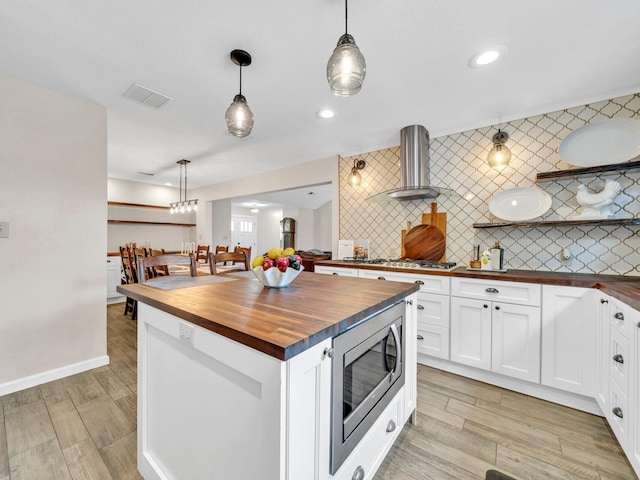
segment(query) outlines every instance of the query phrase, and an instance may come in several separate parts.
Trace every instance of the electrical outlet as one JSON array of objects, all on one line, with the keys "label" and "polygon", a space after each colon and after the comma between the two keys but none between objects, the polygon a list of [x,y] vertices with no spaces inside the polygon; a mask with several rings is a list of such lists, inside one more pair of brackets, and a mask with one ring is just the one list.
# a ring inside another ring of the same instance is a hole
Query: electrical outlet
[{"label": "electrical outlet", "polygon": [[570,248],[563,248],[560,253],[560,262],[562,266],[570,266],[572,265],[573,255],[569,249]]},{"label": "electrical outlet", "polygon": [[193,346],[194,327],[191,325],[183,322],[179,322],[179,339]]}]

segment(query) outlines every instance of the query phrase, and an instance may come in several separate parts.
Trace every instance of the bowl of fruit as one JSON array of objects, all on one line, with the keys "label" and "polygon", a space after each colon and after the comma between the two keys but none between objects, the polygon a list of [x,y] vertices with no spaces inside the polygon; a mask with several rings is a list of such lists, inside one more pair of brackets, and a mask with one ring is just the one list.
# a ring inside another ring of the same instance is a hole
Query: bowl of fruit
[{"label": "bowl of fruit", "polygon": [[264,255],[255,257],[252,263],[252,270],[255,276],[266,286],[273,288],[278,288],[287,287],[304,269],[301,256],[295,254],[294,249],[290,248],[283,250],[275,246]]}]

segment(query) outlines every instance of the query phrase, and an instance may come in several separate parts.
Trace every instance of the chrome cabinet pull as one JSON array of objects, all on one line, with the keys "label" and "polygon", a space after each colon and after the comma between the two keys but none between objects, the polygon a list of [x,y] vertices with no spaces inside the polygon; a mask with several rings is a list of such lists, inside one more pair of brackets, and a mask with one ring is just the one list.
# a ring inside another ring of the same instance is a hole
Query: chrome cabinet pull
[{"label": "chrome cabinet pull", "polygon": [[417,307],[417,309],[422,310],[424,310],[424,306],[420,304],[418,304]]},{"label": "chrome cabinet pull", "polygon": [[612,409],[612,413],[618,417],[622,419],[623,417],[623,413],[621,408],[620,407],[616,407]]},{"label": "chrome cabinet pull", "polygon": [[495,289],[497,288],[489,287],[488,289],[487,287],[485,291],[488,293],[499,293],[499,290]]},{"label": "chrome cabinet pull", "polygon": [[484,308],[488,308],[488,305],[486,304],[483,305]]},{"label": "chrome cabinet pull", "polygon": [[406,301],[407,305],[413,305],[413,301],[412,300],[408,300]]},{"label": "chrome cabinet pull", "polygon": [[618,354],[617,354],[612,357],[615,362],[622,364],[624,364],[624,360],[622,355]]},{"label": "chrome cabinet pull", "polygon": [[603,298],[601,298],[600,301],[601,304],[608,303],[608,300]]},{"label": "chrome cabinet pull", "polygon": [[328,348],[328,347],[324,349],[323,354],[324,357],[332,358],[334,354],[334,349],[332,348]]},{"label": "chrome cabinet pull", "polygon": [[421,280],[417,280],[413,283],[420,285],[424,285],[424,282]]},{"label": "chrome cabinet pull", "polygon": [[365,472],[362,466],[359,465],[354,472],[352,478],[352,480],[364,480],[365,476]]},{"label": "chrome cabinet pull", "polygon": [[421,335],[417,335],[417,340],[424,340],[424,337]]},{"label": "chrome cabinet pull", "polygon": [[614,318],[618,320],[624,321],[624,314],[622,312],[618,312],[614,314]]},{"label": "chrome cabinet pull", "polygon": [[334,272],[333,271],[332,275],[340,275],[338,273]]},{"label": "chrome cabinet pull", "polygon": [[500,310],[500,306],[495,306],[495,310]]},{"label": "chrome cabinet pull", "polygon": [[386,278],[382,276],[377,277],[378,280],[386,280]]},{"label": "chrome cabinet pull", "polygon": [[392,432],[396,429],[396,425],[394,421],[392,420],[390,420],[387,425],[386,430],[387,433],[391,433]]}]

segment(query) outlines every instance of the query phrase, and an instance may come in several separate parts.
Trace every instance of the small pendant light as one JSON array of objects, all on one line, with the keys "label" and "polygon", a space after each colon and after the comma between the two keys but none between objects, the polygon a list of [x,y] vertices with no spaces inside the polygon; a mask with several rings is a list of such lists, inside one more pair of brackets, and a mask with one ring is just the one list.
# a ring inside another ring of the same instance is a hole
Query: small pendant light
[{"label": "small pendant light", "polygon": [[504,132],[499,129],[497,133],[493,135],[492,140],[494,145],[487,157],[487,162],[490,167],[501,170],[507,166],[511,159],[511,151],[505,144],[509,137],[508,133]]},{"label": "small pendant light", "polygon": [[337,45],[328,61],[327,68],[327,77],[332,93],[338,96],[351,96],[357,94],[361,89],[366,73],[366,65],[365,60],[356,43],[353,37],[347,33],[347,0],[345,0],[345,33],[339,39]]},{"label": "small pendant light", "polygon": [[233,135],[239,137],[245,137],[250,134],[254,125],[254,119],[253,114],[247,103],[246,99],[242,94],[242,67],[247,66],[251,64],[251,58],[250,54],[243,50],[235,49],[230,54],[230,58],[232,62],[240,67],[240,87],[239,94],[235,96],[233,101],[227,110],[225,115],[228,131]]}]

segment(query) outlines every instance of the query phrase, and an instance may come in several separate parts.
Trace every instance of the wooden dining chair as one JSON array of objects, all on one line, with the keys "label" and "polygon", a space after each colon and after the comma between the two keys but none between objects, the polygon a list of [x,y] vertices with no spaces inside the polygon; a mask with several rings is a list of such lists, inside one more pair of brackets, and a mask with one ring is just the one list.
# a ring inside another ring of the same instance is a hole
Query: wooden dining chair
[{"label": "wooden dining chair", "polygon": [[[244,252],[227,252],[215,254],[211,251],[209,261],[210,271],[212,275],[215,275],[225,273],[249,270],[249,260]],[[226,267],[227,262],[232,262],[232,267]],[[236,267],[236,262],[239,264]]]},{"label": "wooden dining chair", "polygon": [[[157,267],[149,267],[147,271],[148,275],[148,278],[156,278],[160,276],[164,276],[169,275],[168,266],[159,266]],[[156,256],[165,255],[165,249],[149,249],[147,256]]]},{"label": "wooden dining chair", "polygon": [[202,263],[206,264],[207,263],[209,259],[209,255],[210,247],[209,245],[198,245],[196,250],[197,254],[196,261],[199,262],[202,260],[204,261],[200,263]]},{"label": "wooden dining chair", "polygon": [[[131,284],[138,283],[136,270],[132,252],[129,247],[119,247],[122,265],[122,284]],[[132,314],[132,319],[137,320],[137,301],[129,297],[126,297],[124,315],[127,315],[130,311]]]},{"label": "wooden dining chair", "polygon": [[[237,246],[234,248],[234,252],[236,253],[241,252],[245,253],[247,259],[250,261],[251,257],[251,247],[243,247]],[[235,263],[236,262],[232,263],[235,264]]]},{"label": "wooden dining chair", "polygon": [[191,254],[187,255],[173,254],[144,257],[138,257],[138,279],[141,284],[146,283],[147,279],[145,269],[152,267],[153,268],[172,265],[189,265],[190,274],[193,278],[197,276],[197,270],[195,260],[195,255]]}]

